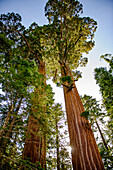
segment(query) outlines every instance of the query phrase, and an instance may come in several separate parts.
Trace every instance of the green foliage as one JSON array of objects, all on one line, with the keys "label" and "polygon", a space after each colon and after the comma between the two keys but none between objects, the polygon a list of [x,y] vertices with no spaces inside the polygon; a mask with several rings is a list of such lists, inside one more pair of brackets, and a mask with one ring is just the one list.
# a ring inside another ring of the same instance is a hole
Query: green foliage
[{"label": "green foliage", "polygon": [[32,161],[29,160],[24,160],[20,158],[16,157],[14,158],[10,158],[4,155],[3,154],[2,162],[0,162],[1,168],[1,170],[7,169],[8,170],[17,170],[15,169],[21,170],[19,169],[26,170],[33,170],[31,169],[38,170],[44,170],[41,166],[39,162],[34,163],[36,164],[30,162]]},{"label": "green foliage", "polygon": [[[47,17],[50,23],[49,27],[49,31],[47,30],[46,32],[49,38],[49,40],[47,39],[46,43],[47,45],[46,50],[47,48],[47,53],[48,59],[47,68],[50,68],[50,63],[52,62],[51,66],[53,66],[52,70],[54,73],[55,69],[54,66],[57,66],[58,72],[59,74],[60,72],[60,63],[64,64],[68,63],[69,67],[74,70],[78,68],[78,66],[85,66],[87,63],[87,58],[83,58],[82,53],[87,53],[93,48],[94,44],[93,38],[97,27],[97,22],[92,19],[88,17],[85,17],[81,18],[80,15],[83,12],[82,5],[80,2],[74,0],[72,1],[57,1],[53,1],[49,0],[46,4],[45,10],[45,14]],[[50,56],[55,56],[53,57]]]},{"label": "green foliage", "polygon": [[0,52],[3,52],[3,50],[6,51],[11,48],[12,44],[13,46],[13,41],[6,38],[5,34],[1,33],[0,34],[0,44],[2,44],[2,46],[0,46]]},{"label": "green foliage", "polygon": [[[91,98],[93,97],[91,96],[84,95],[81,99],[83,104],[84,104],[85,110],[86,110],[84,114],[86,113],[90,119],[91,123],[95,121],[97,117],[98,118],[100,117],[104,114],[101,110],[101,106],[100,108],[99,102],[97,102],[95,98]],[[103,122],[104,124],[104,119]]]},{"label": "green foliage", "polygon": [[[45,133],[49,136],[50,131],[51,127],[51,115],[50,108],[53,103],[53,94],[52,89],[50,85],[45,85],[44,81],[45,81],[44,75],[40,74],[38,71],[38,69],[36,56],[33,52],[32,56],[29,52],[31,47],[35,52],[36,50],[35,44],[36,42],[36,35],[33,40],[34,33],[32,28],[37,25],[33,23],[28,32],[21,24],[21,17],[17,14],[11,13],[6,14],[8,15],[1,15],[0,20],[0,40],[1,44],[0,48],[1,64],[0,66],[1,70],[1,74],[0,78],[2,94],[1,95],[1,119],[2,117],[1,124],[1,128],[0,133],[1,135],[0,140],[1,146],[0,144],[0,149],[2,154],[0,157],[1,167],[5,167],[11,169],[16,169],[22,162],[21,158],[23,149],[23,145],[25,141],[26,131],[27,131],[28,117],[29,115],[33,115],[36,119],[40,127],[39,134]],[[33,168],[28,166],[30,166],[31,162],[27,162],[24,166],[25,169],[31,169]],[[24,33],[29,35],[29,41],[25,38]],[[45,106],[47,114],[45,112]],[[33,59],[33,54],[35,55]],[[39,44],[36,45],[39,47]]]},{"label": "green foliage", "polygon": [[[24,59],[20,57],[16,58],[16,52],[15,55],[15,59],[12,55],[12,59],[9,60],[11,61],[6,62],[5,58],[5,54],[2,59],[1,70],[1,78],[0,76],[2,93],[1,96],[1,109],[0,111],[2,120],[1,124],[2,138],[0,138],[1,146],[0,144],[1,152],[4,154],[0,156],[2,157],[1,167],[8,166],[9,169],[13,169],[17,167],[19,164],[18,162],[19,160],[15,163],[14,159],[17,159],[18,156],[21,157],[21,155],[23,147],[23,143],[25,139],[25,135],[27,128],[26,126],[27,122],[27,118],[30,113],[31,103],[32,94],[34,90],[35,89],[31,87],[39,87],[42,85],[41,80],[42,76],[38,73],[38,67],[34,66],[34,62],[33,61],[29,62]],[[11,157],[11,161],[9,161],[10,159]]]},{"label": "green foliage", "polygon": [[100,89],[103,99],[103,103],[106,108],[107,112],[111,118],[112,120],[113,112],[113,88],[112,84],[113,80],[113,56],[107,54],[103,56],[100,57],[103,58],[104,58],[106,62],[107,61],[109,64],[109,70],[106,69],[108,68],[102,68],[104,67],[98,68],[96,68],[95,71],[95,75],[96,83],[99,85]]},{"label": "green foliage", "polygon": [[53,118],[52,123],[53,123],[51,136],[50,137],[47,143],[48,143],[47,148],[48,149],[47,152],[47,169],[56,169],[57,167],[57,160],[59,163],[59,168],[62,169],[72,169],[71,160],[69,153],[69,143],[67,139],[69,138],[68,135],[68,134],[65,115],[60,104],[56,104],[52,106],[52,110],[53,114],[52,113]]},{"label": "green foliage", "polygon": [[86,111],[82,112],[80,116],[82,116],[86,118],[87,120],[89,117],[89,111]]},{"label": "green foliage", "polygon": [[61,82],[64,83],[65,82],[72,83],[72,81],[71,76],[65,76],[61,78]]},{"label": "green foliage", "polygon": [[[60,163],[60,169],[71,169],[71,164],[69,154],[67,148],[67,142],[65,142],[65,138],[67,138],[68,134],[64,127],[65,127],[65,122],[63,113],[59,104],[54,106],[53,94],[51,86],[44,83],[45,79],[43,75],[38,73],[38,67],[41,62],[46,62],[47,77],[56,76],[59,84],[67,82],[71,85],[72,81],[71,76],[66,76],[60,79],[61,71],[61,64],[68,64],[72,71],[81,66],[86,66],[87,62],[87,58],[83,58],[82,53],[87,53],[93,48],[94,44],[93,38],[98,24],[92,19],[88,17],[80,17],[80,15],[83,11],[83,6],[78,1],[72,0],[49,0],[46,5],[45,10],[45,14],[49,20],[50,24],[40,27],[34,22],[27,30],[21,23],[22,20],[20,15],[14,13],[2,14],[0,17],[0,45],[1,77],[0,75],[2,92],[1,97],[1,113],[2,117],[1,126],[2,135],[1,142],[2,160],[1,164],[3,168],[16,169],[21,165],[26,169],[31,169],[35,168],[36,164],[32,164],[30,160],[22,160],[23,145],[25,141],[25,134],[27,130],[28,120],[29,115],[31,115],[36,119],[39,126],[39,134],[45,134],[47,139],[47,162],[48,168],[56,168],[57,159],[56,158],[56,154],[53,156],[54,151],[59,147]],[[99,118],[100,110],[97,112],[94,106],[89,113],[88,110],[80,115],[89,118],[92,122]],[[81,77],[81,73],[77,70],[72,72],[76,80]],[[38,163],[38,169],[41,169],[39,162]],[[110,66],[112,67],[112,62],[110,62]],[[54,140],[58,137],[58,141]],[[8,122],[5,127],[5,122]]]},{"label": "green foliage", "polygon": [[[31,25],[27,31],[23,25],[22,27],[21,20],[21,16],[17,14],[11,13],[6,14],[8,15],[3,14],[0,18],[0,51],[1,59],[0,57],[1,65],[1,77],[0,75],[2,93],[1,96],[1,111],[0,109],[2,119],[1,124],[1,136],[0,141],[1,143],[0,148],[1,152],[0,159],[0,164],[2,169],[42,169],[39,162],[34,164],[29,160],[23,160],[22,157],[23,148],[25,141],[29,115],[32,115],[36,120],[39,127],[39,131],[37,135],[46,135],[47,144],[49,145],[47,151],[47,156],[52,149],[56,149],[56,144],[53,146],[55,134],[56,136],[60,131],[56,132],[56,120],[55,115],[58,114],[58,120],[59,122],[63,114],[63,113],[59,104],[56,106],[53,105],[54,100],[53,98],[54,94],[50,85],[46,85],[44,76],[38,72],[39,61],[43,61],[42,55],[45,56],[44,47],[42,42],[45,37],[44,31],[48,27],[44,28],[40,27],[35,23],[31,24]],[[64,159],[63,163],[66,167],[70,167],[70,159],[68,156],[68,150],[63,153],[66,154],[66,160],[69,160],[68,164]],[[52,160],[48,159],[47,163],[49,167],[49,161],[52,162]],[[62,129],[64,127],[62,125],[58,128]],[[63,151],[63,145],[62,148]]]},{"label": "green foliage", "polygon": [[[107,118],[106,127],[107,127],[105,131],[106,135],[107,134],[108,138],[107,142],[108,141],[110,148],[113,144],[113,88],[112,84],[113,80],[113,56],[110,54],[104,54],[106,55],[102,55],[101,58],[105,60],[109,65],[108,69],[106,68],[100,67],[102,68],[96,68],[95,71],[95,75],[96,83],[99,85],[101,94],[102,94],[102,98],[103,106],[105,109],[106,114],[105,115]],[[105,156],[108,155],[108,154],[104,154],[104,158],[106,162],[106,167],[108,163],[108,169],[110,169],[109,167],[109,163],[106,161],[110,159],[113,163],[113,160],[111,158],[111,154],[112,150],[109,150],[109,151],[109,157]],[[104,151],[104,149],[101,149],[102,154]]]}]

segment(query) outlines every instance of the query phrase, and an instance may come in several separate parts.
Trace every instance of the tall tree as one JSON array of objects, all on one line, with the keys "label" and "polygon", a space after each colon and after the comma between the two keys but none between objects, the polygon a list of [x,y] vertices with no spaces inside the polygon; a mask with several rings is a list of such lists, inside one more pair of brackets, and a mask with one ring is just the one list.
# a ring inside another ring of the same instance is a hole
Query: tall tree
[{"label": "tall tree", "polygon": [[[47,101],[48,100],[51,100],[52,93],[50,87],[46,86],[45,79],[45,63],[43,62],[41,50],[40,39],[40,33],[41,29],[36,23],[32,24],[28,30],[25,30],[21,23],[21,17],[19,14],[9,13],[6,15],[1,15],[0,22],[1,29],[1,33],[5,34],[5,37],[6,37],[11,40],[14,40],[15,44],[14,45],[17,52],[15,55],[19,56],[21,58],[28,60],[29,62],[32,61],[37,65],[38,65],[39,71],[41,75],[41,81],[39,78],[39,84],[38,86],[34,84],[33,83],[34,89],[34,99],[30,100],[32,101],[32,105],[35,113],[31,113],[29,117],[28,127],[28,131],[30,136],[26,136],[26,140],[24,149],[23,154],[23,159],[28,158],[34,163],[38,161],[41,163],[42,167],[45,167],[46,148],[45,143],[45,138],[43,132],[42,134],[37,136],[37,134],[40,128],[38,124],[39,123],[38,116],[36,116],[36,113],[39,106],[43,104],[43,110],[43,114],[47,113],[45,109],[47,104]],[[50,96],[45,101],[44,98],[48,96]],[[42,98],[44,99],[43,100],[46,104],[44,104],[44,102],[42,102]],[[37,109],[33,107],[35,106],[33,105],[37,106]],[[35,151],[36,149],[34,148],[37,148],[37,152]],[[36,89],[36,87],[39,88],[39,89]],[[31,73],[32,75],[32,71],[31,69]],[[41,98],[37,98],[37,97],[37,96]],[[37,105],[36,103],[35,101],[37,101]],[[4,40],[5,43],[5,38]]]},{"label": "tall tree", "polygon": [[[47,116],[46,114],[47,110],[47,105],[50,105],[44,100],[44,96],[46,96],[46,91],[48,86],[46,84],[46,73],[45,62],[43,61],[44,49],[44,45],[43,47],[41,41],[43,41],[43,36],[44,32],[43,27],[39,27],[36,23],[33,23],[29,28],[27,31],[28,39],[27,43],[28,42],[30,49],[30,53],[28,56],[29,59],[33,58],[38,66],[39,70],[39,72],[42,76],[41,83],[42,83],[42,87],[39,92],[39,89],[36,89],[36,95],[35,94],[34,101],[37,106],[42,105],[43,102],[47,103],[43,105],[43,116],[41,117],[45,116],[45,120]],[[45,129],[43,129],[43,132],[45,132],[40,135],[42,136],[35,136],[34,134],[38,133],[38,131],[40,128],[37,124],[35,128],[36,121],[34,116],[32,114],[29,119],[29,129],[31,130],[30,134],[32,134],[26,140],[25,146],[23,154],[23,158],[27,157],[31,157],[33,162],[39,161],[40,162],[42,167],[46,169],[46,138]],[[50,100],[52,100],[51,95],[51,91],[50,89],[50,93],[47,94],[48,97],[48,102],[53,103],[49,101]],[[34,139],[35,144],[38,140],[38,144],[34,145],[33,144],[31,141],[32,141],[32,136]],[[37,151],[35,153],[35,151],[37,147]],[[38,99],[36,96],[37,95],[38,95]],[[31,145],[31,149],[30,149],[29,148]],[[39,99],[43,98],[42,99],[42,100]],[[30,151],[31,150],[32,150],[32,152]],[[37,104],[36,102],[37,100]],[[35,112],[35,109],[34,110]]]},{"label": "tall tree", "polygon": [[[10,169],[10,162],[12,162],[16,160],[19,154],[19,150],[21,152],[22,147],[21,145],[24,141],[24,135],[26,131],[26,126],[27,122],[26,121],[29,114],[29,109],[31,106],[31,99],[32,95],[31,91],[33,91],[32,87],[30,86],[36,86],[37,82],[39,84],[38,80],[41,78],[39,73],[38,72],[38,68],[34,63],[33,61],[29,62],[26,60],[21,58],[21,56],[18,56],[18,49],[16,49],[13,45],[11,49],[8,48],[8,52],[12,52],[14,49],[13,56],[12,53],[8,56],[9,55],[3,52],[5,51],[2,51],[1,56],[1,78],[0,76],[2,93],[1,96],[1,108],[0,112],[1,112],[2,121],[0,133],[0,144],[1,142],[0,148],[1,152],[0,159],[1,169],[3,169],[7,168],[6,164],[8,163]],[[3,163],[6,162],[5,164]]]},{"label": "tall tree", "polygon": [[[93,39],[96,28],[97,23],[92,19],[88,17],[80,18],[80,13],[82,13],[82,5],[78,1],[72,0],[49,0],[46,5],[45,10],[45,14],[49,20],[51,26],[49,31],[51,39],[50,38],[50,43],[47,41],[49,45],[48,48],[49,60],[54,63],[57,63],[53,68],[56,75],[60,72],[62,78],[60,79],[63,86],[64,94],[66,109],[68,125],[70,140],[70,144],[72,148],[72,161],[74,170],[81,169],[105,169],[97,146],[94,137],[90,124],[86,118],[79,116],[84,110],[81,100],[75,85],[75,79],[72,75],[78,76],[76,71],[74,75],[72,69],[76,69],[80,65],[84,65],[87,63],[87,59],[82,57],[83,52],[87,53],[94,45]],[[57,68],[54,67],[58,66]],[[57,69],[57,74],[56,72]]]}]

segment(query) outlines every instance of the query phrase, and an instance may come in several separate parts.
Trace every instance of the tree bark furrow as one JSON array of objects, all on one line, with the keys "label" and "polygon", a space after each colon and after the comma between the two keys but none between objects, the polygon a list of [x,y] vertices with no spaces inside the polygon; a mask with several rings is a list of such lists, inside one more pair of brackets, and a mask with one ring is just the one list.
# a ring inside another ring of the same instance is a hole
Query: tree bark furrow
[{"label": "tree bark furrow", "polygon": [[[76,166],[76,168],[81,165],[81,160],[82,162],[81,157],[79,153],[79,148],[77,140],[78,140],[78,134],[76,133],[76,129],[74,128],[73,121],[71,121],[73,122],[69,121],[74,119],[73,114],[71,116],[69,109],[70,108],[71,108],[70,102],[68,102],[69,96],[64,93],[67,106],[66,104],[67,107],[66,108],[67,117],[68,125],[70,139],[70,143],[72,150],[72,155],[75,155],[73,156],[72,157],[72,161],[74,165],[75,168]],[[75,136],[76,134],[76,137],[74,141],[74,144],[73,141],[72,137]]]},{"label": "tree bark furrow", "polygon": [[84,170],[86,170],[84,156],[82,143],[81,139],[82,140],[79,126],[80,123],[77,119],[77,115],[74,114],[75,113],[79,112],[78,111],[78,109],[76,105],[75,106],[76,103],[73,104],[73,102],[72,97],[73,97],[71,93],[70,96],[70,97],[72,105],[73,111],[74,119],[72,120],[75,120],[74,125],[75,128],[76,126],[76,134],[78,134],[78,139],[79,143],[78,141],[79,149],[79,151],[81,154],[82,163],[81,166]]},{"label": "tree bark furrow", "polygon": [[[75,96],[75,100],[73,101],[76,101],[76,108],[77,106],[78,108],[78,112],[77,110],[76,115],[77,113],[76,117],[78,117],[78,118],[77,122],[79,119],[80,123],[79,121],[80,129],[80,134],[82,139],[84,135],[84,139],[82,140],[83,146],[86,146],[82,148],[84,152],[83,151],[84,155],[84,159],[85,158],[87,163],[86,164],[86,168],[87,166],[90,167],[91,170],[93,166],[93,169],[95,169],[97,168],[94,168],[92,162],[93,162],[92,154],[89,154],[89,151],[90,145],[88,145],[89,141],[88,143],[88,132],[89,134],[88,130],[89,131],[85,126],[86,123],[89,123],[86,119],[79,115],[84,111],[84,110],[83,106],[81,102],[79,103],[78,100],[80,100],[80,96],[79,98],[77,88],[76,90],[77,94],[77,98],[75,94],[76,94],[76,93],[72,92],[75,93],[72,95]],[[81,107],[79,107],[78,106],[78,105],[80,106],[81,103]],[[91,156],[92,160],[90,158]],[[74,92],[74,89],[73,90]],[[92,167],[91,165],[92,164]]]},{"label": "tree bark furrow", "polygon": [[[78,118],[79,120],[79,125],[78,123],[79,132],[78,132],[80,136],[81,142],[81,146],[83,147],[79,148],[83,151],[83,158],[85,159],[84,162],[86,162],[86,166],[84,163],[85,167],[84,170],[86,168],[87,170],[87,166],[91,168],[89,169],[92,169],[91,166],[89,159],[88,152],[87,151],[88,147],[86,146],[88,145],[87,142],[88,144],[87,137],[86,133],[84,129],[82,130],[80,130],[84,127],[82,126],[83,122],[82,124],[83,120],[79,119],[81,118],[79,115],[79,114],[76,113],[81,113],[80,112],[80,111],[78,108],[77,111],[75,109],[76,114],[78,114],[75,116],[76,121],[75,128],[77,126]],[[76,101],[74,105],[77,109],[77,104],[78,104],[76,100],[77,99],[73,100]],[[79,140],[78,142],[80,142]],[[84,147],[85,146],[87,147]]]}]

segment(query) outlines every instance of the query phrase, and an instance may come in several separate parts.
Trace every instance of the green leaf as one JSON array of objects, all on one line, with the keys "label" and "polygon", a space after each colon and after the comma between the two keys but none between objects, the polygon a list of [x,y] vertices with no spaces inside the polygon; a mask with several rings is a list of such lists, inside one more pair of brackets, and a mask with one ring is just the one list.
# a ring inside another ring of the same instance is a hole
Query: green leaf
[{"label": "green leaf", "polygon": [[89,117],[89,111],[85,111],[81,113],[80,116],[82,116],[86,118],[87,120]]}]

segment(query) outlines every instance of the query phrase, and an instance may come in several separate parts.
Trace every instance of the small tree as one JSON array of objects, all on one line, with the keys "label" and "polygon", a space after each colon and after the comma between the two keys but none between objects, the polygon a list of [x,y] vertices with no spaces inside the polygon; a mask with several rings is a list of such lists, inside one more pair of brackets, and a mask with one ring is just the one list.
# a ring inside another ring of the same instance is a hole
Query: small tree
[{"label": "small tree", "polygon": [[53,123],[52,132],[50,138],[48,139],[48,143],[47,160],[47,168],[53,169],[53,168],[58,170],[63,169],[72,169],[71,163],[71,159],[69,155],[69,149],[68,138],[67,126],[65,118],[65,115],[60,104],[56,104],[52,106],[52,110],[50,110],[54,113],[52,114],[53,118]]},{"label": "small tree", "polygon": [[[110,138],[109,137],[108,127],[106,126],[107,124],[107,116],[105,111],[103,112],[102,113],[103,107],[101,108],[99,103],[96,100],[96,99],[90,96],[85,95],[82,97],[82,101],[86,110],[87,113],[87,117],[91,123],[92,128],[95,133],[96,131],[96,134],[100,133],[99,138],[97,138],[97,141],[98,145],[102,158],[104,162],[104,166],[108,169],[112,169],[110,168],[113,166],[112,164],[112,147],[110,145],[112,144],[110,144],[112,139]],[[82,116],[86,115],[85,112],[80,116]]]},{"label": "small tree", "polygon": [[[102,68],[96,68],[95,71],[95,79],[97,84],[99,85],[101,94],[102,94],[102,99],[103,107],[105,110],[106,115],[105,115],[107,119],[106,124],[107,128],[105,132],[108,137],[109,146],[112,147],[113,145],[113,127],[112,129],[113,123],[113,89],[112,85],[113,79],[113,56],[110,54],[104,54],[106,55],[102,55],[101,58],[105,60],[109,65],[108,69],[106,68],[100,67]],[[105,151],[104,149],[104,147],[101,151],[104,156]],[[106,153],[105,155],[105,160],[106,158]],[[112,149],[110,149],[111,151],[112,153]],[[107,162],[106,163],[107,165]],[[109,166],[108,167],[109,169]]]}]

